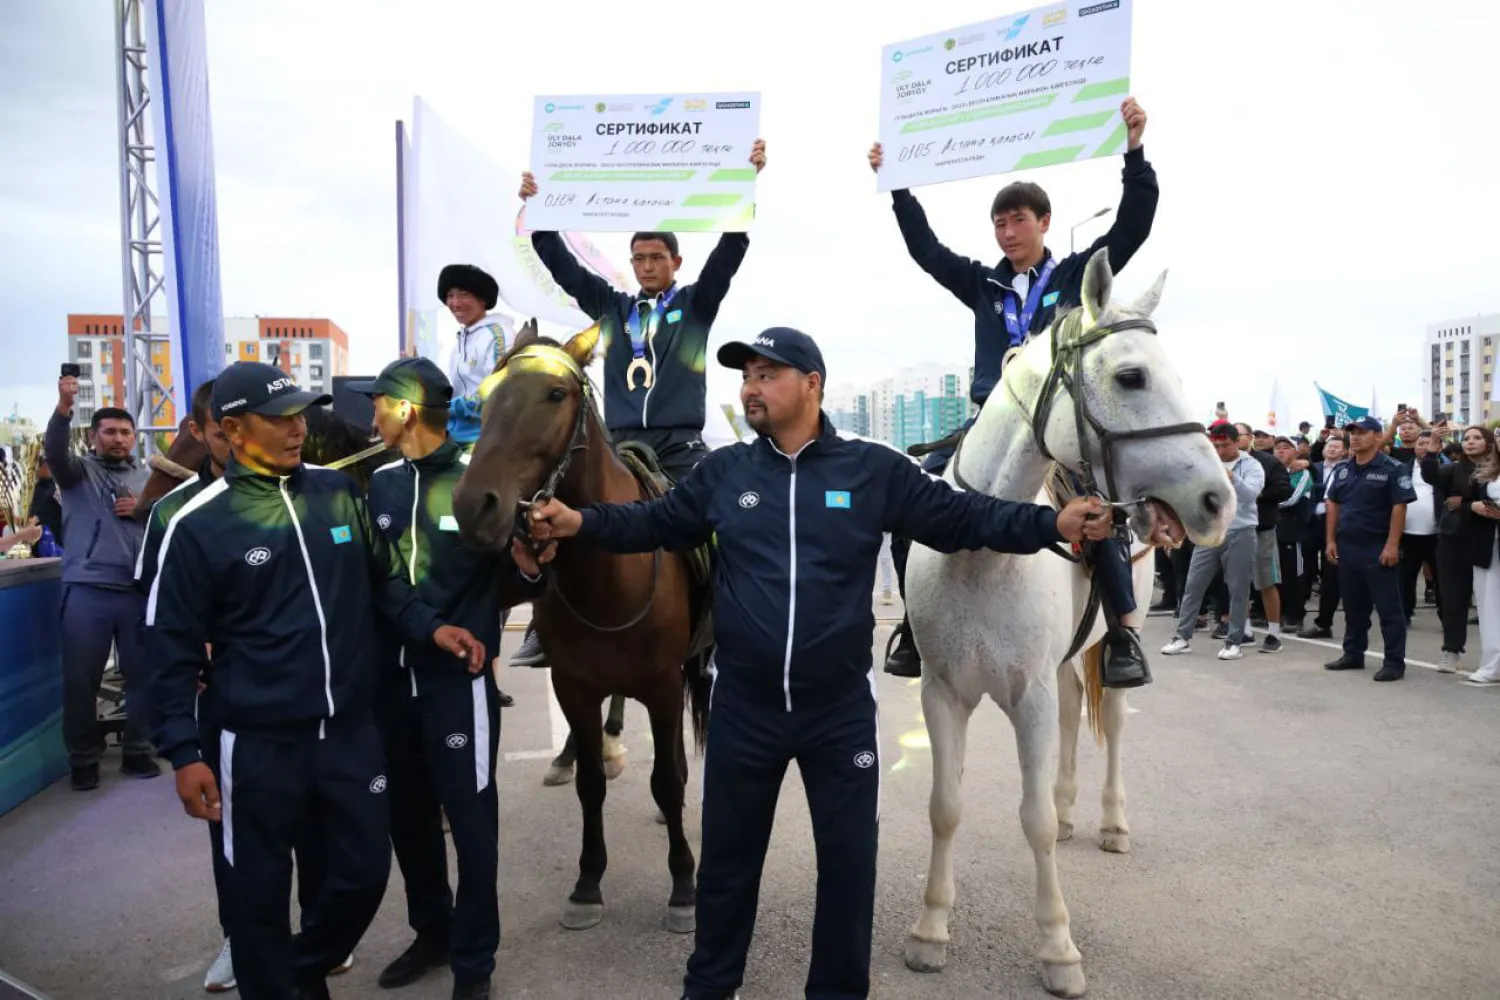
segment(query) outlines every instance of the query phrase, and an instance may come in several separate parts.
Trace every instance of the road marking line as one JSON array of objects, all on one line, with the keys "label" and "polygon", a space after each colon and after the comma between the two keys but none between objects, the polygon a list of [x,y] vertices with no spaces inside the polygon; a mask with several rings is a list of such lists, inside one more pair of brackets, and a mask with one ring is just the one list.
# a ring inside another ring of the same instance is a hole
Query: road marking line
[{"label": "road marking line", "polygon": [[[1324,640],[1304,638],[1288,634],[1284,634],[1280,637],[1284,640],[1290,640],[1305,644],[1318,646],[1342,652],[1342,645]],[[1406,657],[1405,663],[1440,672],[1438,665]],[[1383,658],[1383,651],[1368,650],[1364,653],[1366,657]],[[1459,669],[1455,675],[1469,675],[1471,671]]]},{"label": "road marking line", "polygon": [[528,751],[520,751],[506,752],[503,757],[507,762],[537,760],[543,759],[552,760],[556,755],[556,751],[546,750],[530,750]]}]

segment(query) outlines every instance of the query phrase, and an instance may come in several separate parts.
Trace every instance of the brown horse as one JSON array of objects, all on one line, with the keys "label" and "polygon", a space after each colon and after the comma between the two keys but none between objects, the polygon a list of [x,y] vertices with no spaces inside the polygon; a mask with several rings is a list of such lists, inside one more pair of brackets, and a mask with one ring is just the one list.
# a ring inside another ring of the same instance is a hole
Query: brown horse
[{"label": "brown horse", "polygon": [[[370,475],[382,465],[399,456],[372,440],[369,428],[362,429],[325,406],[313,406],[306,410],[307,432],[301,452],[304,462],[327,467],[332,466],[342,468],[363,487],[367,487]],[[184,480],[196,474],[208,456],[207,447],[192,435],[188,428],[189,418],[184,418],[179,425],[176,438],[162,460],[154,457],[150,461],[153,471],[137,500],[134,519],[144,522],[154,503]]]},{"label": "brown horse", "polygon": [[[574,930],[595,926],[603,917],[601,882],[607,862],[602,810],[607,784],[602,761],[601,700],[616,693],[641,701],[649,713],[655,754],[650,788],[665,820],[669,838],[668,866],[673,880],[666,925],[672,932],[687,933],[695,928],[695,863],[682,823],[687,768],[683,718],[685,696],[690,701],[695,739],[701,749],[707,713],[707,681],[688,661],[692,636],[693,579],[686,556],[661,552],[620,557],[583,543],[567,543],[546,567],[550,589],[532,607],[551,670],[554,691],[577,744],[576,786],[584,820],[579,876],[560,922]],[[481,389],[485,399],[481,434],[454,498],[454,511],[466,543],[483,550],[506,551],[514,533],[527,531],[520,511],[551,495],[574,507],[641,500],[652,494],[614,451],[584,371],[597,345],[598,326],[572,337],[564,346],[539,337],[530,323]]]}]

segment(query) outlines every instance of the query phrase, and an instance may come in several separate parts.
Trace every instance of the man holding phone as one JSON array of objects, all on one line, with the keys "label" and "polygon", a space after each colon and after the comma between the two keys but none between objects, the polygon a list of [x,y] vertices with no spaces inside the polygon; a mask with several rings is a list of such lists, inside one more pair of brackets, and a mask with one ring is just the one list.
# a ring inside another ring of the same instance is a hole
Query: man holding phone
[{"label": "man holding phone", "polygon": [[70,426],[79,390],[78,365],[65,364],[58,384],[59,398],[44,435],[44,455],[61,499],[65,535],[73,542],[64,551],[62,567],[63,594],[60,632],[63,678],[63,734],[69,757],[72,788],[82,791],[98,787],[103,740],[97,719],[96,696],[113,643],[117,651],[128,711],[123,740],[122,774],[147,779],[160,773],[148,737],[139,628],[144,606],[134,586],[134,564],[145,529],[132,518],[137,496],[143,489],[151,471],[135,458],[136,426],[128,411],[110,407],[95,410],[91,423],[91,451],[81,458],[70,453]]}]

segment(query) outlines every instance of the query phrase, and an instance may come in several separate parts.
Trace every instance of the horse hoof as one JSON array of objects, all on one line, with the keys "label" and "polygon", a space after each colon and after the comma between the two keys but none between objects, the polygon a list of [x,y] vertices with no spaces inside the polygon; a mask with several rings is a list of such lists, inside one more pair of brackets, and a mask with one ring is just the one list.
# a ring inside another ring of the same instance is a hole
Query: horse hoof
[{"label": "horse hoof", "polygon": [[607,780],[613,780],[619,776],[625,770],[626,762],[624,752],[622,749],[618,756],[605,758],[603,762],[604,773]]},{"label": "horse hoof", "polygon": [[689,934],[694,932],[696,928],[695,905],[667,907],[666,929],[675,934]]},{"label": "horse hoof", "polygon": [[655,813],[655,822],[659,825],[666,825],[667,821],[665,815],[659,807]]},{"label": "horse hoof", "polygon": [[1086,982],[1081,962],[1062,964],[1044,962],[1042,966],[1042,978],[1045,989],[1054,996],[1070,998],[1082,997],[1086,990]]},{"label": "horse hoof", "polygon": [[908,939],[904,952],[905,963],[910,970],[921,973],[933,973],[942,971],[946,964],[947,943],[926,941],[913,937]]},{"label": "horse hoof", "polygon": [[1074,833],[1074,825],[1070,822],[1060,821],[1058,825],[1057,842],[1066,842],[1072,840]]},{"label": "horse hoof", "polygon": [[570,930],[584,930],[589,929],[599,924],[603,917],[604,907],[602,903],[577,903],[569,900],[560,921],[561,926]]},{"label": "horse hoof", "polygon": [[1127,854],[1131,853],[1130,836],[1129,831],[1117,829],[1100,829],[1100,849],[1106,852],[1120,854]]},{"label": "horse hoof", "polygon": [[552,787],[570,784],[574,778],[574,772],[571,766],[553,764],[544,777],[543,782],[544,786]]}]

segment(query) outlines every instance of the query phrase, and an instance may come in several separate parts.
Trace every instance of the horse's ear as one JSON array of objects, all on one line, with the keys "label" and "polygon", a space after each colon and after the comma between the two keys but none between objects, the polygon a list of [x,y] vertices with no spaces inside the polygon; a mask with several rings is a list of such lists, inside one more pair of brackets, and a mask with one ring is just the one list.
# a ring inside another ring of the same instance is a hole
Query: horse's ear
[{"label": "horse's ear", "polygon": [[1112,285],[1112,272],[1107,248],[1101,248],[1091,257],[1086,266],[1082,290],[1082,305],[1088,320],[1087,326],[1091,328],[1097,324],[1109,305]]},{"label": "horse's ear", "polygon": [[537,341],[539,337],[536,321],[532,319],[523,324],[515,338],[510,352],[513,353]]},{"label": "horse's ear", "polygon": [[587,368],[592,360],[600,338],[600,326],[598,322],[590,327],[576,334],[568,340],[563,349],[580,367]]},{"label": "horse's ear", "polygon": [[1151,287],[1131,306],[1131,311],[1143,317],[1148,317],[1152,315],[1159,304],[1168,272],[1164,269]]}]

